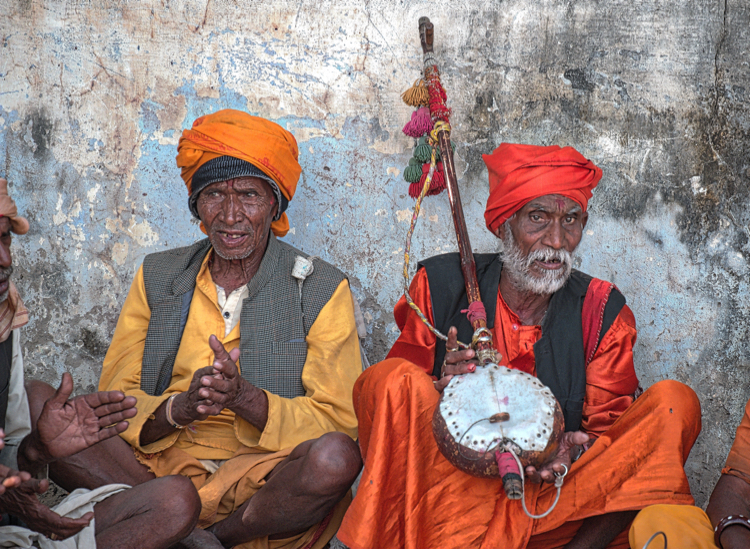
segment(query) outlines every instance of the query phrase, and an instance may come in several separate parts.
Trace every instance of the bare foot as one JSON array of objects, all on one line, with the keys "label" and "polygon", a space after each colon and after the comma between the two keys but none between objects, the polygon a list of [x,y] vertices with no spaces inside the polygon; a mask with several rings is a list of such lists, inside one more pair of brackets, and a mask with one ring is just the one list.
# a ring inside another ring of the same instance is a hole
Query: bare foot
[{"label": "bare foot", "polygon": [[199,528],[195,528],[188,536],[170,548],[171,549],[225,549],[224,547],[215,536],[211,533]]}]

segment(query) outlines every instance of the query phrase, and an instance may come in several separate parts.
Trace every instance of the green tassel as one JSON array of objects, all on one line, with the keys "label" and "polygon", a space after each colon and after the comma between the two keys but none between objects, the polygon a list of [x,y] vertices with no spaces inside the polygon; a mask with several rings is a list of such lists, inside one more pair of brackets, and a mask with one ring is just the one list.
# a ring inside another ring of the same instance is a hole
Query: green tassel
[{"label": "green tassel", "polygon": [[410,163],[404,170],[403,175],[404,178],[407,182],[412,183],[419,181],[421,177],[422,173],[422,169],[421,165],[414,165]]},{"label": "green tassel", "polygon": [[414,154],[414,158],[416,158],[419,163],[423,164],[429,161],[431,157],[431,152],[432,150],[430,146],[426,144],[419,144],[415,149]]},{"label": "green tassel", "polygon": [[412,157],[411,157],[409,161],[409,164],[410,166],[419,165],[419,161],[416,158]]}]

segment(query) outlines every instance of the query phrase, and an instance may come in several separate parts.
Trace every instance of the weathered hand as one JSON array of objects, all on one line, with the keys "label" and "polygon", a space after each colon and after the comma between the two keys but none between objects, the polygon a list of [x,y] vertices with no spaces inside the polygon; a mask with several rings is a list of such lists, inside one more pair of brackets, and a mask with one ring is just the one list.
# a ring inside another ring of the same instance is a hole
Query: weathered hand
[{"label": "weathered hand", "polygon": [[27,473],[12,472],[24,480],[0,496],[0,512],[6,512],[17,516],[23,520],[30,529],[50,537],[53,533],[59,539],[64,539],[74,535],[90,523],[95,513],[90,512],[77,519],[73,519],[60,516],[41,503],[37,498],[37,494],[42,494],[49,488],[49,480],[41,480],[31,479]]},{"label": "weathered hand", "polygon": [[242,402],[247,399],[245,393],[249,385],[240,375],[236,363],[239,358],[240,352],[237,347],[228,353],[222,344],[214,334],[209,337],[209,344],[214,353],[215,358],[212,366],[214,375],[201,377],[202,387],[199,392],[201,396],[219,404],[224,408],[233,410]]},{"label": "weathered hand", "polygon": [[571,453],[574,449],[577,455],[579,451],[578,446],[582,446],[589,441],[589,435],[581,431],[574,432],[565,432],[562,437],[556,454],[538,470],[531,466],[525,468],[525,475],[528,480],[534,483],[538,484],[542,482],[554,482],[555,478],[555,473],[561,474],[570,469],[572,464],[572,457]]},{"label": "weathered hand", "polygon": [[[442,378],[435,382],[435,387],[441,394],[454,375],[460,375],[475,372],[478,362],[475,358],[475,352],[470,348],[465,350],[447,351],[445,357],[445,361]],[[457,338],[457,328],[451,327],[448,332],[448,338],[446,344],[446,349],[458,349]]]},{"label": "weathered hand", "polygon": [[69,400],[73,387],[72,376],[67,372],[62,375],[61,383],[54,396],[46,402],[37,422],[37,429],[30,434],[30,443],[46,462],[72,455],[125,431],[128,426],[127,419],[134,417],[137,412],[135,408],[136,397],[127,397],[119,391],[100,392],[79,396]]},{"label": "weathered hand", "polygon": [[247,383],[241,378],[235,363],[239,357],[239,349],[235,349],[229,354],[215,336],[211,335],[208,342],[214,352],[215,358],[212,365],[197,370],[194,374],[188,391],[178,395],[173,402],[172,415],[174,420],[184,426],[196,420],[203,420],[210,416],[217,415],[225,408],[232,408],[241,400],[244,387]]},{"label": "weathered hand", "polygon": [[172,412],[173,419],[180,425],[188,425],[194,421],[201,421],[210,416],[218,415],[224,407],[201,395],[200,392],[203,386],[201,381],[203,377],[216,375],[213,366],[207,366],[198,370],[194,373],[188,390],[177,395],[173,401]]}]

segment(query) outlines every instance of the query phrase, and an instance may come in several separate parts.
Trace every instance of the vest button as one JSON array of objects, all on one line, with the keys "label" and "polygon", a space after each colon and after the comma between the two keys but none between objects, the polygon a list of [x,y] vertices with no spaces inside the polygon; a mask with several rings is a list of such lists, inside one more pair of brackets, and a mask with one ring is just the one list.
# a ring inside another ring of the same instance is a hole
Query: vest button
[{"label": "vest button", "polygon": [[223,317],[224,315],[224,318],[228,319],[230,318],[230,314],[227,310],[227,312],[224,312]]},{"label": "vest button", "polygon": [[512,327],[513,330],[518,330],[519,328],[519,326],[517,324],[513,324]]}]

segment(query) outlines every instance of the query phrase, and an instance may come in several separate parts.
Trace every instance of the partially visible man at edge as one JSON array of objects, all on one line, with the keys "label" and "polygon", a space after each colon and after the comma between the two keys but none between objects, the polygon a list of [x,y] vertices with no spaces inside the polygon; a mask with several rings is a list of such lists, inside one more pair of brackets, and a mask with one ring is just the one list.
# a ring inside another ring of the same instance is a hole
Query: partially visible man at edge
[{"label": "partially visible man at edge", "polygon": [[[312,260],[312,270],[302,268],[306,254],[276,239],[289,231],[285,209],[293,196],[301,172],[297,144],[292,134],[272,122],[235,110],[224,110],[198,118],[179,140],[177,162],[188,190],[188,207],[209,237],[190,246],[149,255],[137,272],[122,309],[102,370],[100,389],[117,390],[138,397],[138,412],[121,438],[112,439],[104,452],[86,456],[69,465],[66,477],[81,485],[123,482],[133,485],[174,473],[190,477],[200,494],[202,509],[197,529],[182,545],[201,547],[286,548],[322,548],[334,534],[349,502],[348,491],[362,465],[356,441],[357,426],[351,399],[352,387],[362,368],[351,292],[345,274],[320,259]],[[85,468],[98,470],[96,476],[81,475]]]},{"label": "partially visible man at edge", "polygon": [[[702,549],[747,549],[750,545],[750,402],[748,400],[733,444],[720,477],[711,495],[706,512],[692,505],[656,505],[648,507],[639,513],[630,529],[630,541],[632,549],[640,549],[653,537],[648,549],[679,548]],[[667,544],[658,532],[665,532]]]},{"label": "partially visible man at edge", "polygon": [[457,470],[438,452],[430,422],[441,393],[453,375],[475,372],[474,351],[457,351],[456,340],[471,341],[471,327],[462,311],[468,305],[457,253],[422,261],[410,287],[411,296],[438,329],[449,335],[447,344],[436,339],[402,298],[393,312],[402,333],[384,361],[364,371],[353,392],[365,469],[356,496],[337,536],[352,549],[373,547],[406,548],[582,548],[627,547],[627,528],[639,508],[658,502],[693,502],[683,465],[700,430],[700,407],[693,390],[675,381],[659,382],[634,401],[638,385],[631,352],[636,339],[635,319],[619,291],[611,284],[571,269],[572,258],[587,221],[587,203],[603,172],[572,148],[503,144],[484,158],[489,170],[490,190],[485,216],[488,229],[504,242],[503,253],[475,255],[480,288],[501,364],[533,374],[550,387],[562,406],[567,427],[557,456],[538,471],[528,467],[525,497],[530,512],[537,515],[549,509],[555,499],[554,474],[569,468],[558,504],[547,517],[534,521],[525,514],[519,501],[507,500],[500,480],[475,478]]},{"label": "partially visible man at edge", "polygon": [[36,497],[47,490],[50,482],[31,477],[61,459],[96,445],[127,429],[127,419],[134,417],[136,399],[117,391],[95,393],[69,398],[73,389],[73,378],[66,372],[57,391],[43,382],[29,381],[27,401],[19,329],[28,323],[29,314],[12,280],[11,232],[24,235],[29,229],[29,222],[18,214],[15,203],[7,192],[7,181],[0,177],[0,388],[0,483],[0,514],[7,513],[0,521],[0,547],[40,547],[44,549],[80,547],[163,549],[169,547],[192,530],[198,518],[200,503],[194,488],[187,479],[174,476],[164,478],[133,488],[120,484],[105,485],[93,491],[79,490],[69,495],[53,509],[46,508]]}]

